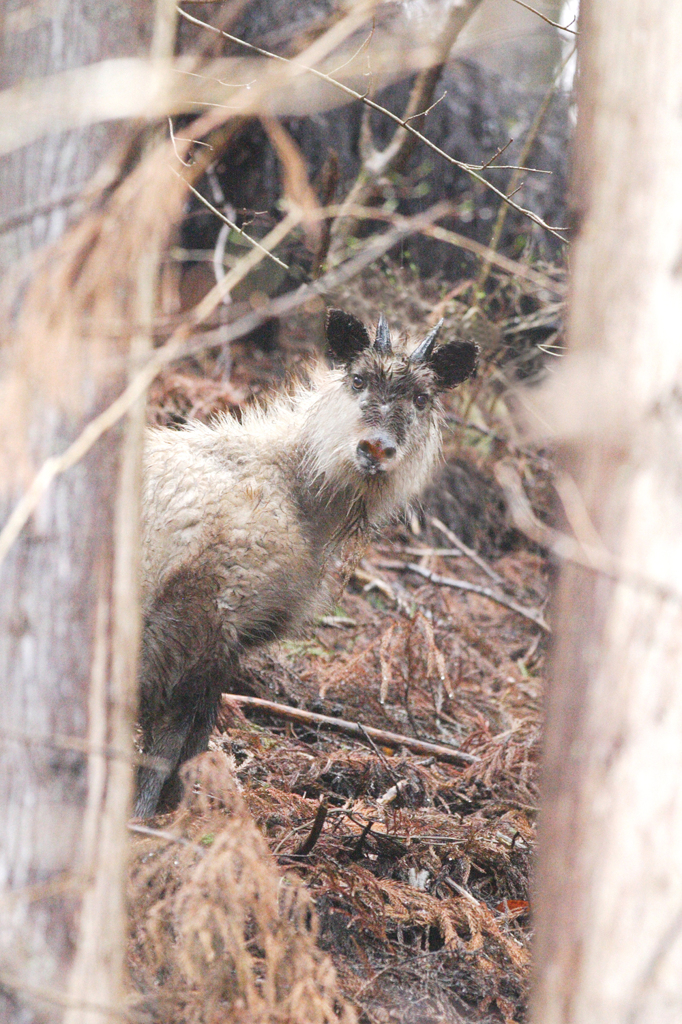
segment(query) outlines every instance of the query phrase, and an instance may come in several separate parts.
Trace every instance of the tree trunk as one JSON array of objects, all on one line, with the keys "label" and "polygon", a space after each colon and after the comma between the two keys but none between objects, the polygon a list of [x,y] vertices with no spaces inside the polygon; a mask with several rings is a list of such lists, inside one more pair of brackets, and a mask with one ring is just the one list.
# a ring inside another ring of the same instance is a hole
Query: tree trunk
[{"label": "tree trunk", "polygon": [[[0,755],[0,1017],[3,1022],[111,1020],[97,1007],[121,1009],[125,924],[126,820],[130,805],[134,681],[137,645],[137,561],[138,473],[143,413],[139,407],[124,425],[108,433],[68,472],[57,478],[0,567],[0,675],[3,695]],[[14,405],[5,406],[7,449],[15,454],[0,465],[0,526],[43,461],[62,452],[126,384],[132,346],[145,345],[145,330],[98,332],[89,338],[76,317],[60,334],[46,321],[38,338],[20,327],[27,294],[36,309],[36,278],[30,257],[41,244],[55,242],[80,213],[78,199],[91,176],[132,138],[132,129],[112,124],[46,138],[0,160],[0,273],[18,267],[22,277],[21,301],[14,300],[1,356],[2,394],[24,396]],[[111,57],[146,54],[151,38],[155,12],[150,0],[123,5],[112,0],[59,0],[52,4],[25,5],[3,13],[2,85]],[[143,324],[151,320],[155,266],[149,251],[131,271],[141,282],[129,313]],[[69,288],[50,294],[50,259],[42,268],[46,305],[60,315],[70,302]]]},{"label": "tree trunk", "polygon": [[642,583],[613,582],[579,568],[564,567],[559,588],[554,680],[549,697],[537,901],[537,968],[533,1019],[539,1024],[679,1024],[682,1011],[682,343],[682,4],[663,0],[585,0],[581,5],[578,143],[574,191],[582,228],[575,248],[569,358],[544,410],[562,406],[554,422],[561,437],[570,442],[570,469],[603,542]]}]

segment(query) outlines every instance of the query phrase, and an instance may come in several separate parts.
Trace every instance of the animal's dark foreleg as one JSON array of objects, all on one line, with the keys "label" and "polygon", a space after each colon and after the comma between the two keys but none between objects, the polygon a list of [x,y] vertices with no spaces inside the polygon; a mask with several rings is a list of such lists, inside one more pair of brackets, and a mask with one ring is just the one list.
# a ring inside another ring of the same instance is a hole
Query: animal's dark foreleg
[{"label": "animal's dark foreleg", "polygon": [[194,572],[182,571],[171,577],[146,618],[143,637],[140,668],[140,722],[143,732],[145,754],[163,759],[163,766],[140,766],[137,777],[136,815],[146,817],[177,804],[182,788],[176,772],[180,764],[207,748],[209,736],[215,720],[219,696],[230,660],[222,633],[222,620],[216,604],[216,583],[210,575],[201,573],[194,566]]},{"label": "animal's dark foreleg", "polygon": [[210,672],[195,676],[190,680],[183,680],[176,690],[174,705],[150,724],[145,736],[145,754],[160,759],[159,767],[145,765],[138,768],[135,813],[137,817],[148,817],[157,812],[171,809],[177,805],[182,794],[182,787],[177,770],[180,765],[208,748],[208,741],[216,719],[224,672],[215,668]]},{"label": "animal's dark foreleg", "polygon": [[183,720],[155,722],[152,736],[145,746],[145,756],[158,760],[158,765],[144,764],[138,767],[136,783],[136,797],[134,811],[135,817],[146,818],[152,816],[156,811],[162,790],[167,781],[177,773],[177,768],[192,725],[192,718]]},{"label": "animal's dark foreleg", "polygon": [[[192,723],[178,760],[178,766],[207,750],[210,736],[216,721],[218,705],[223,687],[222,682],[224,673],[221,671],[207,680],[200,699],[194,708]],[[170,810],[178,804],[182,796],[182,784],[176,770],[164,782],[158,801],[158,811]]]}]

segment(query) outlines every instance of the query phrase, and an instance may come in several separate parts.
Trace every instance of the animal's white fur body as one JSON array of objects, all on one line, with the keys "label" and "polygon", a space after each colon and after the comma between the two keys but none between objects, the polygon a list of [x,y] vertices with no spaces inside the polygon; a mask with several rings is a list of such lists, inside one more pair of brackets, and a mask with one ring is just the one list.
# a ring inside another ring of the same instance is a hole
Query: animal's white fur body
[{"label": "animal's white fur body", "polygon": [[[234,644],[242,631],[266,619],[274,603],[288,605],[291,629],[313,615],[323,600],[318,591],[332,558],[354,528],[361,509],[364,526],[379,526],[421,492],[440,455],[441,437],[437,409],[431,409],[428,433],[419,439],[419,459],[415,462],[409,450],[398,452],[399,464],[387,475],[367,477],[360,474],[354,459],[359,436],[356,405],[346,390],[341,371],[320,372],[312,385],[301,386],[267,406],[248,409],[240,422],[229,414],[208,425],[197,422],[180,430],[150,430],[145,453],[143,552],[143,609],[146,614],[171,575],[207,556],[223,581],[218,601],[225,614],[226,642]],[[307,491],[306,503],[317,506],[314,515],[302,519],[296,491]]]},{"label": "animal's white fur body", "polygon": [[[221,690],[227,688],[240,650],[293,633],[324,604],[330,568],[347,539],[384,523],[420,493],[439,458],[441,449],[439,390],[452,384],[453,371],[444,358],[435,369],[427,362],[411,362],[403,344],[396,351],[370,347],[364,326],[340,312],[351,339],[337,330],[336,347],[351,346],[342,356],[347,369],[320,369],[310,382],[262,406],[245,411],[241,420],[224,415],[209,425],[195,423],[177,430],[162,428],[149,431],[144,458],[142,583],[144,626],[140,675],[140,715],[146,752],[168,760],[170,771],[206,745]],[[138,782],[137,814],[152,814],[167,773],[142,768]],[[476,358],[468,353],[465,368],[455,366],[461,380],[471,372]]]}]

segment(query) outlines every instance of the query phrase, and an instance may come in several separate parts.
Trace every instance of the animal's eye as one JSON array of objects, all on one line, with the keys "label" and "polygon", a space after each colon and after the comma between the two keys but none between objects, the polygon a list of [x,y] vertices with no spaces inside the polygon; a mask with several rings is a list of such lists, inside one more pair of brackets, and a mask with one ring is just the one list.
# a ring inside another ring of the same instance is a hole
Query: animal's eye
[{"label": "animal's eye", "polygon": [[414,398],[414,403],[417,409],[422,410],[426,407],[428,400],[428,395],[424,393],[417,393]]},{"label": "animal's eye", "polygon": [[365,381],[363,375],[355,374],[352,379],[352,387],[354,391],[361,391],[365,385]]}]

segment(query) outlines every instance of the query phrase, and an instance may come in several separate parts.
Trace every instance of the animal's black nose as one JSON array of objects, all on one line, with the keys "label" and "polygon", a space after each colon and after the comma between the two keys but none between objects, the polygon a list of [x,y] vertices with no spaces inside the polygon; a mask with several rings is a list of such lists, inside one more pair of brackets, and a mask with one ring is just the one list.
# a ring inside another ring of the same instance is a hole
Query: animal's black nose
[{"label": "animal's black nose", "polygon": [[374,438],[370,439],[364,439],[359,442],[357,448],[358,456],[362,464],[371,471],[383,468],[385,464],[395,457],[396,453],[396,448],[388,439],[380,438]]}]

